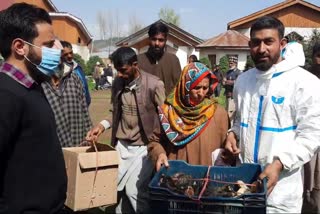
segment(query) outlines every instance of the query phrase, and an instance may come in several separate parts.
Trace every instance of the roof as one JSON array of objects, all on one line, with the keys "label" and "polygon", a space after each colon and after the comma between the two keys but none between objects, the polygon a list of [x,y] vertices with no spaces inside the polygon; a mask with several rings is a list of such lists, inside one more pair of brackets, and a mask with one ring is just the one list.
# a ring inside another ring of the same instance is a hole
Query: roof
[{"label": "roof", "polygon": [[279,3],[272,6],[259,11],[239,19],[233,21],[228,23],[228,29],[233,29],[239,26],[255,20],[263,16],[269,15],[271,14],[279,11],[292,6],[295,5],[301,5],[309,8],[314,10],[318,12],[320,12],[320,7],[317,6],[308,2],[301,0],[286,0],[283,2]]},{"label": "roof", "polygon": [[51,0],[46,0],[46,1],[51,7],[53,11],[54,12],[58,12],[58,10],[55,6]]},{"label": "roof", "polygon": [[[154,23],[160,22],[166,25],[169,29],[169,35],[185,43],[190,46],[195,46],[203,42],[203,40],[193,35],[186,31],[171,23],[168,23],[161,19],[157,21]],[[115,44],[118,46],[127,45],[131,46],[135,44],[135,41],[139,42],[144,39],[148,38],[148,31],[150,27],[153,24],[150,24],[150,25],[140,30],[135,33],[130,35],[122,40],[119,41]]]},{"label": "roof", "polygon": [[239,31],[231,30],[227,30],[226,32],[222,33],[215,37],[209,39],[202,43],[197,46],[199,48],[204,48],[213,47],[217,49],[242,49],[246,50],[247,48],[249,51],[248,41],[249,43],[249,38],[243,34],[238,32]]},{"label": "roof", "polygon": [[51,17],[63,17],[67,18],[76,23],[79,28],[81,29],[84,34],[88,39],[90,42],[93,38],[93,37],[90,33],[81,19],[69,13],[65,12],[51,12],[49,13]]}]

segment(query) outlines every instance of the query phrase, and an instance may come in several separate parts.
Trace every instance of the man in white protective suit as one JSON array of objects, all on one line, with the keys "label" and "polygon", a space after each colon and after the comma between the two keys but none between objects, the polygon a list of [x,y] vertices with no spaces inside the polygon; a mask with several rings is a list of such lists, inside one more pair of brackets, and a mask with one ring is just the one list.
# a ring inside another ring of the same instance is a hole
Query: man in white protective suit
[{"label": "man in white protective suit", "polygon": [[284,26],[277,18],[265,17],[258,18],[251,28],[249,44],[251,55],[256,67],[240,75],[236,81],[233,94],[236,107],[236,116],[234,124],[228,133],[225,148],[235,155],[239,154],[245,163],[258,163],[265,167],[263,172],[259,175],[259,179],[267,178],[268,184],[267,213],[300,213],[302,205],[303,181],[302,166],[311,159],[315,152],[319,149],[320,141],[320,93],[320,81],[313,75],[292,62],[281,57],[281,52],[285,44],[283,37],[284,33]]}]

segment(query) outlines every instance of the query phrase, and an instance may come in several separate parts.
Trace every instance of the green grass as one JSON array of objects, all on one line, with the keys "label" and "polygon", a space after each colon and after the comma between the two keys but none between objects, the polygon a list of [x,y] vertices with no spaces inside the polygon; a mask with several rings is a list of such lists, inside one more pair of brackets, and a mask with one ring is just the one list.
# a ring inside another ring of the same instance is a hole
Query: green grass
[{"label": "green grass", "polygon": [[225,89],[223,88],[222,87],[220,94],[220,95],[217,99],[219,104],[225,108],[226,108],[226,98],[224,94]]},{"label": "green grass", "polygon": [[95,88],[95,83],[92,77],[88,77],[87,81],[90,92],[91,91]]}]

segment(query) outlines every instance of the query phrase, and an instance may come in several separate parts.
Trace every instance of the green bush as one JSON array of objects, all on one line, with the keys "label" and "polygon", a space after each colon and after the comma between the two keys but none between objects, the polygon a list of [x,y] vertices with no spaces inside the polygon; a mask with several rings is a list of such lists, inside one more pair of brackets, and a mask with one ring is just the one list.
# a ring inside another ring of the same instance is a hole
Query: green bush
[{"label": "green bush", "polygon": [[86,64],[82,57],[80,55],[76,53],[74,53],[74,59],[82,68],[85,73],[86,74],[87,74],[86,69]]},{"label": "green bush", "polygon": [[246,71],[250,69],[255,67],[255,65],[250,55],[247,59],[245,66],[245,69],[244,70]]},{"label": "green bush", "polygon": [[208,57],[202,57],[202,59],[201,57],[199,61],[203,64],[207,66],[207,67],[211,69],[212,68],[211,65],[210,61]]},{"label": "green bush", "polygon": [[226,73],[229,69],[228,57],[226,55],[224,56],[221,58],[220,58],[219,62],[220,68],[223,73]]},{"label": "green bush", "polygon": [[98,56],[91,56],[88,61],[86,67],[86,75],[92,75],[93,71],[97,61],[99,61],[101,65],[102,63],[103,65],[103,63],[102,59]]}]

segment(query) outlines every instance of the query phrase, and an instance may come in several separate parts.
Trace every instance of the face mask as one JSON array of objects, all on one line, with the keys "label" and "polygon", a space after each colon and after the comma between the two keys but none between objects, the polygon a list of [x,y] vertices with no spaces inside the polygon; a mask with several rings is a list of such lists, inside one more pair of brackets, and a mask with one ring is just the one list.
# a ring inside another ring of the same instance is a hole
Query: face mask
[{"label": "face mask", "polygon": [[34,47],[41,48],[42,54],[42,56],[41,63],[38,65],[32,62],[25,56],[24,57],[32,64],[37,67],[37,69],[43,73],[48,76],[52,76],[53,75],[60,70],[59,69],[58,67],[60,63],[61,51],[60,49],[57,49],[45,47],[44,46],[40,47],[25,41],[25,43],[26,43]]}]

